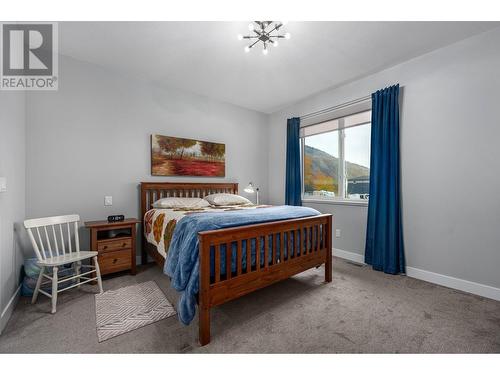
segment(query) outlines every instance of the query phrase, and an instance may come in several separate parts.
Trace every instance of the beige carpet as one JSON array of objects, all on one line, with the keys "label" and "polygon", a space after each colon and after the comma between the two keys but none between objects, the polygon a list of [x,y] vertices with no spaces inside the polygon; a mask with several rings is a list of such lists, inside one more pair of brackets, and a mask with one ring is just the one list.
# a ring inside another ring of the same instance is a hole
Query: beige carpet
[{"label": "beige carpet", "polygon": [[[21,299],[0,340],[0,352],[29,353],[41,352],[58,353],[181,353],[192,352],[215,353],[449,353],[463,353],[500,352],[500,302],[460,292],[403,276],[393,276],[374,271],[367,267],[360,267],[336,258],[333,267],[333,283],[323,284],[323,269],[314,269],[216,308],[212,311],[212,343],[201,348],[197,340],[198,328],[197,321],[186,327],[179,322],[176,315],[100,343],[97,341],[93,287],[89,287],[60,294],[57,314],[50,315],[50,301],[41,295],[37,305],[30,305],[28,299]],[[109,290],[154,280],[175,307],[178,295],[168,286],[169,282],[157,266],[149,266],[135,276],[125,275],[104,279],[104,289]]]}]

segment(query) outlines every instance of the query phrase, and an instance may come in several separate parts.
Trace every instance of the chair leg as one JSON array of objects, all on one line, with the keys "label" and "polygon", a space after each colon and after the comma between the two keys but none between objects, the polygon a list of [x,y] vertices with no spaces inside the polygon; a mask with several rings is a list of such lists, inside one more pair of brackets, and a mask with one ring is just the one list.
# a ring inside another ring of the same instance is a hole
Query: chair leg
[{"label": "chair leg", "polygon": [[45,268],[43,265],[40,270],[40,272],[33,294],[31,303],[33,304],[36,303],[39,292],[40,287],[42,282]]},{"label": "chair leg", "polygon": [[80,284],[79,286],[81,280],[79,276],[81,272],[81,261],[78,261],[74,263],[75,267],[75,275],[77,275],[76,281],[78,285],[77,288],[80,288]]},{"label": "chair leg", "polygon": [[93,257],[94,264],[96,273],[97,281],[99,289],[99,293],[103,293],[102,281],[101,277],[100,270],[97,257]]},{"label": "chair leg", "polygon": [[58,267],[53,267],[52,282],[52,314],[56,313],[57,298],[58,290]]}]

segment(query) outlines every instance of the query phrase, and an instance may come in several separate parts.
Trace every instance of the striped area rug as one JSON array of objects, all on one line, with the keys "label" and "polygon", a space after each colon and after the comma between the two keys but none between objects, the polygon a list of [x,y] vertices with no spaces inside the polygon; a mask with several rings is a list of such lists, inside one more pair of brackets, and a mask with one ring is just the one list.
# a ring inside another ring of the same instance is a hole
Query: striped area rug
[{"label": "striped area rug", "polygon": [[154,281],[146,282],[121,288],[117,290],[111,290],[95,296],[96,306],[96,320],[98,341],[101,342],[166,318],[175,315],[176,312],[174,308]]}]

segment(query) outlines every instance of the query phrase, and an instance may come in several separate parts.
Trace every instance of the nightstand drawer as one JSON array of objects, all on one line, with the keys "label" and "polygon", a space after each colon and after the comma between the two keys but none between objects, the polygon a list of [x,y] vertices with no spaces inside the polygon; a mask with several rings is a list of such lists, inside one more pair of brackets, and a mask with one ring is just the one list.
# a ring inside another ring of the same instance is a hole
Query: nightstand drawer
[{"label": "nightstand drawer", "polygon": [[131,267],[132,259],[132,254],[131,249],[125,249],[127,250],[122,250],[102,253],[104,254],[99,254],[98,260],[102,275],[107,273],[116,272],[129,269]]},{"label": "nightstand drawer", "polygon": [[131,248],[132,246],[132,242],[131,238],[124,238],[120,239],[108,240],[102,241],[98,241],[97,245],[97,249],[100,253],[103,252],[115,251],[123,249]]}]

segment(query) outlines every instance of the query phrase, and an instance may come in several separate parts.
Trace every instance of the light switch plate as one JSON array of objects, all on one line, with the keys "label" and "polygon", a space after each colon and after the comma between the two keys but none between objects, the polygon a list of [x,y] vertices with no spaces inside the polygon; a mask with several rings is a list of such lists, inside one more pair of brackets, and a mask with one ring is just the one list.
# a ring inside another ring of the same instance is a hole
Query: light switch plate
[{"label": "light switch plate", "polygon": [[112,206],[113,202],[112,204],[112,196],[105,196],[104,199],[104,205],[107,206]]},{"label": "light switch plate", "polygon": [[6,192],[7,190],[7,182],[5,177],[0,177],[0,193],[2,192]]},{"label": "light switch plate", "polygon": [[335,234],[336,238],[340,238],[341,236],[341,231],[340,229],[336,229]]}]

